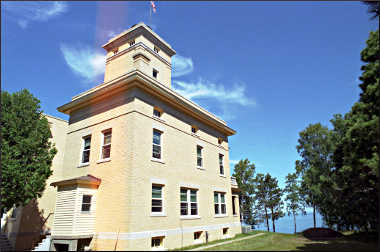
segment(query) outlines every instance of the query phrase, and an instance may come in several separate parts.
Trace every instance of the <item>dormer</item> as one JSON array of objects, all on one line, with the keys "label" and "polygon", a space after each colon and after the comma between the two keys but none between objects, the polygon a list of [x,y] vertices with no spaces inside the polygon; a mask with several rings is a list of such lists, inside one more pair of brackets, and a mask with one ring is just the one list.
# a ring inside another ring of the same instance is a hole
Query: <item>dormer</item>
[{"label": "dormer", "polygon": [[143,23],[138,23],[120,34],[109,40],[103,47],[107,52],[106,66],[105,70],[104,83],[136,70],[140,71],[149,77],[170,88],[171,86],[171,72],[172,68],[171,63],[171,58],[176,52],[160,37],[148,26]]}]

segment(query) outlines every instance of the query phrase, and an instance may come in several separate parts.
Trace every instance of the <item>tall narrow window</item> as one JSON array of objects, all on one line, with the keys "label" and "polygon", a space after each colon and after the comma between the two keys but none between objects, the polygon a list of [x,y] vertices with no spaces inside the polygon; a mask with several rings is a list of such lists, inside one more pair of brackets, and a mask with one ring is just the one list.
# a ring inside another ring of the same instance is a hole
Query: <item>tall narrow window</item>
[{"label": "tall narrow window", "polygon": [[180,192],[180,203],[181,201],[180,206],[181,210],[180,212],[182,216],[184,215],[188,215],[188,209],[187,194],[187,190],[185,189],[181,189]]},{"label": "tall narrow window", "polygon": [[152,157],[157,159],[161,159],[162,155],[161,154],[161,138],[162,132],[159,131],[155,129],[153,131],[153,150]]},{"label": "tall narrow window", "polygon": [[135,40],[131,40],[129,43],[130,46],[133,46],[135,44]]},{"label": "tall narrow window", "polygon": [[220,214],[219,205],[219,194],[216,192],[214,192],[214,206],[215,214]]},{"label": "tall narrow window", "polygon": [[202,147],[198,145],[197,146],[197,165],[198,167],[202,167],[202,162],[203,164],[202,159]]},{"label": "tall narrow window", "polygon": [[220,171],[220,175],[224,175],[224,171],[223,160],[223,155],[221,154],[219,154],[219,163]]},{"label": "tall narrow window", "polygon": [[83,195],[82,200],[82,204],[81,211],[89,212],[91,207],[91,201],[92,195]]},{"label": "tall narrow window", "polygon": [[236,215],[237,214],[236,209],[235,203],[236,197],[237,196],[232,196],[232,205],[233,215]]},{"label": "tall narrow window", "polygon": [[225,197],[225,193],[219,192],[214,192],[214,204],[215,214],[217,215],[222,214],[226,214],[226,208]]},{"label": "tall narrow window", "polygon": [[154,45],[154,50],[157,54],[159,52],[159,48],[155,46]]},{"label": "tall narrow window", "polygon": [[186,215],[197,216],[198,214],[197,194],[197,191],[198,190],[181,188],[180,193],[180,204],[181,212],[180,210],[181,216],[188,216]]},{"label": "tall narrow window", "polygon": [[154,108],[153,115],[156,117],[160,118],[161,116],[161,111],[156,108]]},{"label": "tall narrow window", "polygon": [[89,162],[90,154],[91,140],[91,136],[87,136],[83,138],[83,146],[82,159],[82,163],[87,163]]},{"label": "tall narrow window", "polygon": [[152,212],[163,212],[163,203],[162,190],[162,186],[156,185],[152,185]]},{"label": "tall narrow window", "polygon": [[153,69],[153,73],[152,74],[154,78],[157,78],[158,74],[158,71],[155,69]]},{"label": "tall narrow window", "polygon": [[102,155],[102,159],[110,158],[111,145],[112,131],[113,130],[108,130],[103,132],[103,138]]}]

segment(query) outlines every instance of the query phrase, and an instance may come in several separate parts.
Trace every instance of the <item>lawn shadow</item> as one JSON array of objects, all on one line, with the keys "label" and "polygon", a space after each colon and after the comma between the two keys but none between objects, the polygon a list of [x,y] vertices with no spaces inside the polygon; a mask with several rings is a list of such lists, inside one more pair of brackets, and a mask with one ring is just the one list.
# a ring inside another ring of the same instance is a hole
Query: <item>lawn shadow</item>
[{"label": "lawn shadow", "polygon": [[305,238],[308,241],[300,246],[296,247],[297,250],[306,251],[378,251],[378,247],[377,242],[372,240],[370,241],[364,241],[361,239],[345,237],[340,238],[328,238],[321,240],[322,239],[317,240],[313,239],[313,240]]}]

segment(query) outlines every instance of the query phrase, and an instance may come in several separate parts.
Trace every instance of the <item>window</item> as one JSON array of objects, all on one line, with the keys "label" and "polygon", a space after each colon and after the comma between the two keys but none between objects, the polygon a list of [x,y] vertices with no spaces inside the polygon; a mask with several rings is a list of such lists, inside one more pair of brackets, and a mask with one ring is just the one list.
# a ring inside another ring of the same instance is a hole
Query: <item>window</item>
[{"label": "window", "polygon": [[162,114],[162,110],[156,107],[155,107],[153,111],[153,115],[156,117],[160,118]]},{"label": "window", "polygon": [[135,44],[135,40],[131,40],[129,43],[130,46],[133,46]]},{"label": "window", "polygon": [[157,159],[161,159],[161,138],[162,132],[159,131],[155,129],[153,131],[153,150],[152,157]]},{"label": "window", "polygon": [[158,74],[158,71],[155,69],[153,69],[153,73],[152,73],[154,78],[157,78]]},{"label": "window", "polygon": [[111,145],[112,131],[113,130],[107,130],[103,132],[103,138],[102,153],[101,158],[104,159],[110,158]]},{"label": "window", "polygon": [[151,247],[154,248],[158,248],[162,247],[163,243],[163,238],[165,237],[152,237],[151,242]]},{"label": "window", "polygon": [[201,146],[197,145],[197,165],[198,167],[202,167],[202,150],[203,148]]},{"label": "window", "polygon": [[198,127],[194,125],[192,125],[191,128],[191,132],[194,134],[196,134],[197,130],[198,132]]},{"label": "window", "polygon": [[225,193],[218,192],[214,192],[214,204],[215,214],[218,215],[222,214],[226,214],[225,194]]},{"label": "window", "polygon": [[224,171],[223,160],[223,155],[221,154],[219,154],[219,163],[220,171],[220,175],[224,175]]},{"label": "window", "polygon": [[227,235],[228,233],[228,229],[230,228],[223,228],[223,235]]},{"label": "window", "polygon": [[202,234],[202,231],[197,231],[199,232],[194,232],[194,239],[195,241],[199,240]]},{"label": "window", "polygon": [[181,188],[180,193],[180,212],[181,216],[185,216],[190,215],[194,216],[198,215],[197,198],[197,190]]},{"label": "window", "polygon": [[154,50],[157,54],[159,52],[159,48],[155,46],[154,45]]},{"label": "window", "polygon": [[118,48],[117,48],[113,50],[113,53],[114,55],[118,53]]},{"label": "window", "polygon": [[163,187],[159,185],[152,185],[152,212],[157,212],[162,213],[163,211],[163,204],[162,189]]},{"label": "window", "polygon": [[223,141],[223,139],[222,138],[218,138],[218,144],[221,145]]},{"label": "window", "polygon": [[82,159],[82,163],[87,163],[89,162],[90,154],[91,138],[91,136],[87,136],[83,138],[83,146]]},{"label": "window", "polygon": [[81,211],[85,211],[89,212],[91,207],[91,201],[92,195],[83,195],[82,200],[82,204]]},{"label": "window", "polygon": [[237,215],[236,208],[235,204],[236,196],[232,196],[232,203],[233,215]]}]

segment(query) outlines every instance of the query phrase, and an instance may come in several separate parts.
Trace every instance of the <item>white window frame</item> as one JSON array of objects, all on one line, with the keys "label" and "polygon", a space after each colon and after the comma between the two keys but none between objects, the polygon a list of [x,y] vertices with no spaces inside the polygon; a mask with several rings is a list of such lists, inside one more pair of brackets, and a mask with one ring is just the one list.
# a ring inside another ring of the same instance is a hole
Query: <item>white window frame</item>
[{"label": "white window frame", "polygon": [[[199,213],[199,190],[195,188],[180,187],[180,218],[183,219],[195,219],[200,218]],[[187,215],[182,215],[181,210],[181,204],[183,203],[187,203]],[[191,203],[196,203],[197,209],[197,213],[196,215],[192,215],[191,212]],[[187,201],[181,201],[181,192],[182,190],[186,190]],[[197,201],[195,202],[191,202],[191,191],[195,191],[196,193],[196,197]]]},{"label": "white window frame", "polygon": [[[228,216],[227,213],[227,203],[226,199],[227,195],[226,192],[224,192],[214,191],[213,197],[214,211],[214,217],[224,217]],[[225,206],[225,213],[222,213],[222,204],[226,205]],[[218,196],[218,202],[216,204],[215,200],[215,192]],[[215,213],[215,205],[217,204],[218,206],[218,213]],[[224,203],[221,202],[221,197],[222,193],[224,196]]]},{"label": "white window frame", "polygon": [[[204,165],[202,164],[204,164],[203,160],[204,162],[203,157],[203,151],[204,147],[198,144],[197,143],[196,150],[196,164],[197,168],[202,169],[204,169]],[[198,165],[198,147],[200,148],[200,152],[201,166]]]},{"label": "white window frame", "polygon": [[[151,216],[166,216],[165,211],[165,206],[164,201],[165,197],[164,190],[165,185],[160,183],[161,184],[155,183],[153,183],[151,184],[152,188],[152,192],[153,194],[153,186],[161,187],[161,199],[155,198],[154,199],[152,194],[151,195]],[[154,212],[152,211],[153,203],[153,199],[161,200],[162,204],[162,208],[161,212]]]},{"label": "white window frame", "polygon": [[86,162],[83,163],[84,152],[85,150],[84,151],[85,143],[85,139],[90,138],[91,138],[90,143],[90,149],[88,151],[90,152],[89,157],[89,161],[90,160],[91,156],[90,153],[91,155],[91,145],[92,135],[90,134],[89,134],[82,136],[81,152],[80,157],[79,167],[84,166],[86,166],[90,163],[88,162],[90,161]]},{"label": "white window frame", "polygon": [[[91,213],[92,208],[93,196],[94,195],[88,194],[83,194],[82,196],[81,209],[81,213]],[[90,198],[90,203],[84,203],[83,200],[85,196],[89,196]],[[82,210],[84,204],[87,205],[91,206],[89,208],[89,210]]]},{"label": "white window frame", "polygon": [[[151,160],[154,161],[163,162],[163,136],[164,132],[162,130],[155,128],[153,128],[152,132],[152,136],[151,140],[152,138]],[[156,131],[160,133],[160,158],[157,158],[153,157],[153,145],[158,145],[153,142],[154,136],[154,131]]]},{"label": "white window frame", "polygon": [[[112,128],[108,128],[108,129],[102,131],[101,134],[101,143],[102,143],[100,147],[100,161],[99,159],[98,164],[99,162],[103,162],[110,161],[111,159],[112,142],[112,137],[113,133]],[[103,158],[103,147],[105,146],[104,143],[104,138],[106,133],[108,133],[111,132],[111,143],[106,145],[110,145],[111,146],[110,149],[110,156],[107,158]]]},{"label": "white window frame", "polygon": [[[219,153],[218,157],[219,167],[219,175],[223,177],[227,176],[225,174],[224,159],[224,155],[220,153]],[[220,173],[221,169],[221,165],[223,168],[223,173]],[[221,161],[223,162],[220,162],[220,157],[222,157]]]}]

